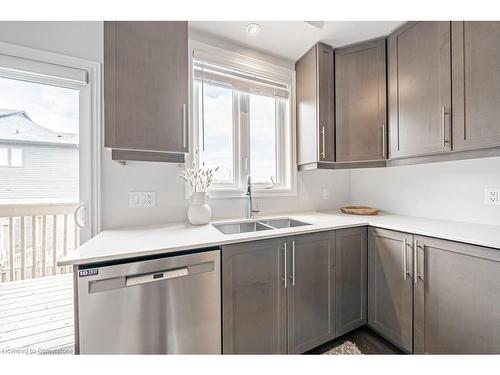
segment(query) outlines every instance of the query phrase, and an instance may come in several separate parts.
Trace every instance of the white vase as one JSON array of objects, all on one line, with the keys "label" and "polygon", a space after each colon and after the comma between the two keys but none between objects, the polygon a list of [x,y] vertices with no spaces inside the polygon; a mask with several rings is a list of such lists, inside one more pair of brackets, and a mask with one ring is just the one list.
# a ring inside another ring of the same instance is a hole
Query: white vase
[{"label": "white vase", "polygon": [[194,225],[198,225],[207,224],[210,222],[212,212],[210,207],[207,203],[207,192],[193,192],[189,199],[190,203],[187,214],[189,222]]}]

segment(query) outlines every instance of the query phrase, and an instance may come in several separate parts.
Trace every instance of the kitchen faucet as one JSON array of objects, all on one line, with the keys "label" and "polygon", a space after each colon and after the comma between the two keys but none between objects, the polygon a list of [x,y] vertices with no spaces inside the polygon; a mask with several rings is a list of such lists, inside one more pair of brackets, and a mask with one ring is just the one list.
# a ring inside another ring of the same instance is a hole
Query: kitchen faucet
[{"label": "kitchen faucet", "polygon": [[251,177],[249,174],[247,177],[247,190],[246,195],[248,196],[247,207],[247,219],[252,219],[256,217],[254,216],[260,212],[260,210],[256,209],[253,208],[252,188],[251,187]]}]

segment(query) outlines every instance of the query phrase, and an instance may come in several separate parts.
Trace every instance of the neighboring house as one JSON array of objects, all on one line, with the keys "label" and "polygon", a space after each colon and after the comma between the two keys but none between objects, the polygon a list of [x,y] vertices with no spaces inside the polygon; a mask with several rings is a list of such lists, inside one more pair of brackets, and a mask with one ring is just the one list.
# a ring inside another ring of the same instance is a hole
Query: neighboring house
[{"label": "neighboring house", "polygon": [[29,202],[41,202],[78,201],[78,175],[78,161],[79,155],[77,134],[61,133],[55,132],[32,121],[25,111],[17,110],[0,109],[0,203],[9,201],[22,202],[23,200]]}]

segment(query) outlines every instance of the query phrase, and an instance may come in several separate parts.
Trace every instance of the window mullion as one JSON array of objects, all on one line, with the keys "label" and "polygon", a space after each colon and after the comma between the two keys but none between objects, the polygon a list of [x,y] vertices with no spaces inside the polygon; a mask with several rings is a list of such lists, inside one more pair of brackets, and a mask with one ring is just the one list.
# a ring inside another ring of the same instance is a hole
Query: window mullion
[{"label": "window mullion", "polygon": [[240,114],[239,112],[241,126],[240,129],[241,132],[240,137],[240,142],[241,146],[240,153],[240,165],[242,166],[241,185],[243,188],[246,183],[246,179],[247,175],[251,174],[250,149],[250,109],[249,94],[240,92],[239,96],[240,98]]}]

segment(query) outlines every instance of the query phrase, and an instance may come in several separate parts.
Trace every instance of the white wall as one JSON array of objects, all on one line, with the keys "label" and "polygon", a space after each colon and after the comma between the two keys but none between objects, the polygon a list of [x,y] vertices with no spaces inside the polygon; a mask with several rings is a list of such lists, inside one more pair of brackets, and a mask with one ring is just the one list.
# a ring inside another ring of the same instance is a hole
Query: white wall
[{"label": "white wall", "polygon": [[96,21],[87,21],[83,22],[77,21],[0,21],[0,41],[71,56],[102,62],[103,58],[103,23]]},{"label": "white wall", "polygon": [[500,206],[488,206],[484,204],[484,189],[492,187],[500,188],[500,156],[495,158],[477,159],[396,167],[358,170],[352,170],[350,186],[352,203],[357,204],[374,206],[390,212],[408,215],[490,224],[500,224]]},{"label": "white wall", "polygon": [[[160,163],[132,162],[123,166],[111,160],[109,151],[104,150],[102,158],[102,221],[103,229],[119,226],[181,221],[186,219],[187,202],[184,196],[184,185],[178,178],[181,168],[177,165]],[[101,62],[103,61],[103,22],[0,22],[0,41]],[[349,202],[349,171],[312,171],[299,173],[298,182],[298,196],[292,197],[258,199],[257,204],[264,214],[291,211],[299,211],[331,209]],[[215,218],[243,216],[245,212],[245,200],[241,199],[211,200]],[[128,195],[129,191],[155,191],[157,195],[157,207],[149,209],[129,209]],[[243,49],[221,42],[223,47],[230,48],[241,53],[250,52],[252,56],[262,58],[261,54]],[[323,188],[330,189],[330,200],[322,200]],[[289,67],[294,65],[290,62],[285,62],[272,59],[272,63],[280,63]]]}]

